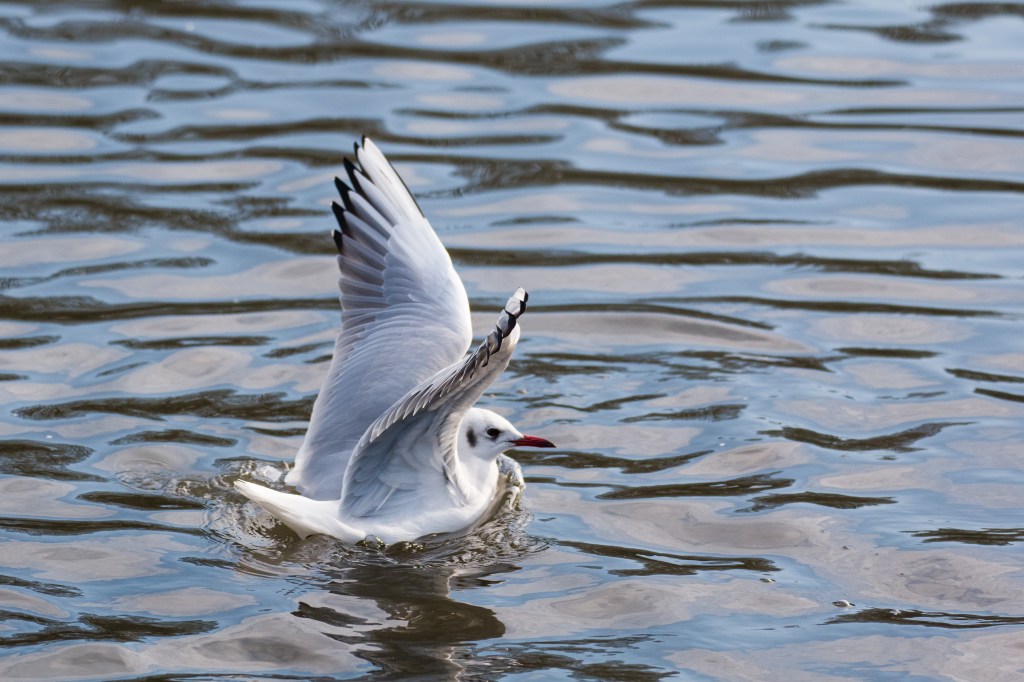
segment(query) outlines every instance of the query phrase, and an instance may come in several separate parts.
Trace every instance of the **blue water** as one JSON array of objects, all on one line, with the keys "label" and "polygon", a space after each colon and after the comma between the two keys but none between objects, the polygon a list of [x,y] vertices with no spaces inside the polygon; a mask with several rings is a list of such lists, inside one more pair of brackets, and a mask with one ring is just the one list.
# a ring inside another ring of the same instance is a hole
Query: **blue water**
[{"label": "blue water", "polygon": [[[1024,355],[1021,351],[1024,153],[1020,4],[802,3],[342,3],[266,1],[228,3],[8,3],[0,6],[0,606],[0,679],[695,679],[1013,679],[1024,674],[1021,479]],[[515,453],[529,482],[522,503],[466,538],[348,549],[324,537],[302,541],[233,492],[235,478],[274,479],[292,459],[329,360],[338,321],[329,203],[342,157],[366,133],[393,159],[448,249],[467,287],[480,333],[516,286],[531,292],[515,361],[480,403],[560,445],[557,450]]]}]

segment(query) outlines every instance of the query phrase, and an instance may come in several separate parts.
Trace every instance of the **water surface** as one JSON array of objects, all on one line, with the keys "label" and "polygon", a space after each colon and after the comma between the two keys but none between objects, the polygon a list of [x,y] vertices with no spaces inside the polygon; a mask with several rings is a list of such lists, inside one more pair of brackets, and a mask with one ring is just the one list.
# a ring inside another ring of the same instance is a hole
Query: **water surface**
[{"label": "water surface", "polygon": [[[372,3],[234,2],[0,4],[0,611],[0,676],[4,679],[524,679],[1013,679],[1024,674],[1023,473],[1024,354],[1021,350],[1024,161],[1023,12],[1018,4],[878,2]],[[338,322],[329,204],[342,156],[366,133],[394,160],[450,251],[468,289],[480,333],[516,286],[532,294],[515,362],[482,402],[561,447],[517,454],[529,482],[523,503],[465,539],[348,549],[322,537],[301,541],[232,491],[235,478],[273,479],[293,457],[329,359]]]}]

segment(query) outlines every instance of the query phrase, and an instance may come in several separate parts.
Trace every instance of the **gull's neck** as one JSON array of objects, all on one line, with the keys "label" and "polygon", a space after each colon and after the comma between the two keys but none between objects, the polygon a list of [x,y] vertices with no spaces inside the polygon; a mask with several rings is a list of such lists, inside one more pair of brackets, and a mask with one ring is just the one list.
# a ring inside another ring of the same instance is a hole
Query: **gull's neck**
[{"label": "gull's neck", "polygon": [[496,460],[486,460],[470,455],[458,458],[459,466],[458,474],[462,488],[467,494],[469,505],[482,500],[489,500],[494,494],[498,479],[498,469]]}]

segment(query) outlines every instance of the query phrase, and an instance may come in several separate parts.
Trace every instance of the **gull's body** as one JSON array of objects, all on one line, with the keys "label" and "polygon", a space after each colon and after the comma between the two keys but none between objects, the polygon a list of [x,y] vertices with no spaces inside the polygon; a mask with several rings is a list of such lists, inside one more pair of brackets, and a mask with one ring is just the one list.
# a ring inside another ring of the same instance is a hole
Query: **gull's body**
[{"label": "gull's body", "polygon": [[428,534],[456,532],[471,527],[491,512],[507,478],[522,480],[517,465],[501,453],[515,446],[552,447],[549,441],[524,435],[498,414],[472,406],[507,366],[519,337],[518,318],[526,309],[527,294],[521,288],[510,298],[493,331],[473,353],[466,355],[472,337],[466,292],[445,249],[396,172],[373,143],[366,139],[356,149],[357,166],[346,160],[349,185],[335,180],[345,206],[332,205],[340,227],[333,233],[338,255],[342,326],[331,366],[313,409],[309,428],[286,482],[298,488],[302,495],[287,494],[244,481],[235,482],[239,490],[301,535],[328,534],[351,544],[372,536],[387,542],[415,539]]}]

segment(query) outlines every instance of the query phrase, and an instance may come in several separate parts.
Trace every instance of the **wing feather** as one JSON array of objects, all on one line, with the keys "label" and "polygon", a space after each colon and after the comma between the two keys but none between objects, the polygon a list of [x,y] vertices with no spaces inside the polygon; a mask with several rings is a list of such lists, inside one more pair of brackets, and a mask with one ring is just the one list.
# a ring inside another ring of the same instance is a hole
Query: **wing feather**
[{"label": "wing feather", "polygon": [[366,138],[355,148],[356,164],[346,158],[344,165],[348,183],[334,179],[342,201],[331,205],[339,226],[332,235],[337,246],[342,327],[336,343],[333,360],[314,407],[306,436],[286,481],[313,499],[338,499],[351,453],[368,427],[393,404],[414,387],[464,356],[472,341],[468,301],[462,283],[452,266],[449,256],[396,171],[371,141]]},{"label": "wing feather", "polygon": [[487,388],[507,367],[519,336],[517,320],[525,311],[528,294],[520,288],[508,301],[494,329],[471,355],[439,372],[410,391],[376,419],[369,427],[354,450],[342,489],[341,513],[348,517],[366,517],[386,513],[414,513],[419,502],[430,496],[444,495],[460,504],[467,499],[458,475],[457,437],[463,417]]}]

